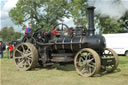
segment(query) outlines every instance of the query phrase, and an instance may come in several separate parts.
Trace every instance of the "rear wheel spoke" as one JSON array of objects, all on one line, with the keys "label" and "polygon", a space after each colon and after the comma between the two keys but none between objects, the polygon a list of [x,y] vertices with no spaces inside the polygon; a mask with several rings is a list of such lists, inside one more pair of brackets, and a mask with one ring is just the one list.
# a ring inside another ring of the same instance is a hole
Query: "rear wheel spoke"
[{"label": "rear wheel spoke", "polygon": [[30,53],[31,51],[28,47],[26,51],[28,53]]},{"label": "rear wheel spoke", "polygon": [[28,56],[27,58],[28,60],[32,60],[32,57]]},{"label": "rear wheel spoke", "polygon": [[28,56],[32,55],[31,51],[30,53],[26,54],[26,56]]},{"label": "rear wheel spoke", "polygon": [[23,54],[23,52],[17,49],[15,50],[21,54]]},{"label": "rear wheel spoke", "polygon": [[19,57],[15,57],[15,59],[22,59],[22,56],[17,56]]},{"label": "rear wheel spoke", "polygon": [[23,66],[23,64],[24,60],[22,60],[19,64],[18,62],[18,66],[22,68]]},{"label": "rear wheel spoke", "polygon": [[23,45],[21,45],[21,46],[23,50],[24,53],[25,51],[25,49]]},{"label": "rear wheel spoke", "polygon": [[31,64],[30,60],[29,59],[28,61],[27,61],[30,66]]}]

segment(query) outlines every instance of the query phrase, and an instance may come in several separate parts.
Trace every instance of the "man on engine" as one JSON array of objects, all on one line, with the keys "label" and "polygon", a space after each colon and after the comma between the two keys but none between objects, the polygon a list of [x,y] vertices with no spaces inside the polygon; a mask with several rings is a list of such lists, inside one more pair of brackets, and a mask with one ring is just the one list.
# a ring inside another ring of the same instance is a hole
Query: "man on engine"
[{"label": "man on engine", "polygon": [[32,32],[32,28],[31,30],[32,25],[29,25],[25,30],[25,37],[27,34],[31,34]]}]

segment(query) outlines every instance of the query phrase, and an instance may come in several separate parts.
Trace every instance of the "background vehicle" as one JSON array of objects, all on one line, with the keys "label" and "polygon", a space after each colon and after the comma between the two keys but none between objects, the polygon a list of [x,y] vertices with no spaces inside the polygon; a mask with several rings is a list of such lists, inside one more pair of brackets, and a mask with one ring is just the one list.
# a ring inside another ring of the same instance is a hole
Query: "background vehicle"
[{"label": "background vehicle", "polygon": [[106,46],[107,48],[111,48],[115,50],[117,54],[122,55],[128,56],[128,33],[118,33],[116,34],[103,34],[104,38],[105,36],[106,42]]}]

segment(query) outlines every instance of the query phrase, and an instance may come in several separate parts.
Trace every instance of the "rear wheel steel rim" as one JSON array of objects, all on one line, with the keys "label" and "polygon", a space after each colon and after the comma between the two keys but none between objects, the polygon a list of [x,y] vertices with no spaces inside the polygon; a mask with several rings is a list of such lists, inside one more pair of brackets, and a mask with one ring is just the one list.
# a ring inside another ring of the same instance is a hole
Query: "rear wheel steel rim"
[{"label": "rear wheel steel rim", "polygon": [[36,65],[33,65],[37,63],[37,50],[36,49],[32,44],[28,43],[22,43],[16,47],[14,51],[14,61],[16,65],[19,70],[28,70],[34,67]]}]

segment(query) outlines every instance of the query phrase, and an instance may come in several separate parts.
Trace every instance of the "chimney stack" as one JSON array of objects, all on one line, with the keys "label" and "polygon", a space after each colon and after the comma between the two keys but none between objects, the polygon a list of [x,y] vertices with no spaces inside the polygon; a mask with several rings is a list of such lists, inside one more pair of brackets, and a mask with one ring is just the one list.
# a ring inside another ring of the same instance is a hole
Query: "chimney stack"
[{"label": "chimney stack", "polygon": [[87,8],[88,14],[88,36],[94,36],[95,34],[94,21],[94,11],[95,7],[92,6]]}]

